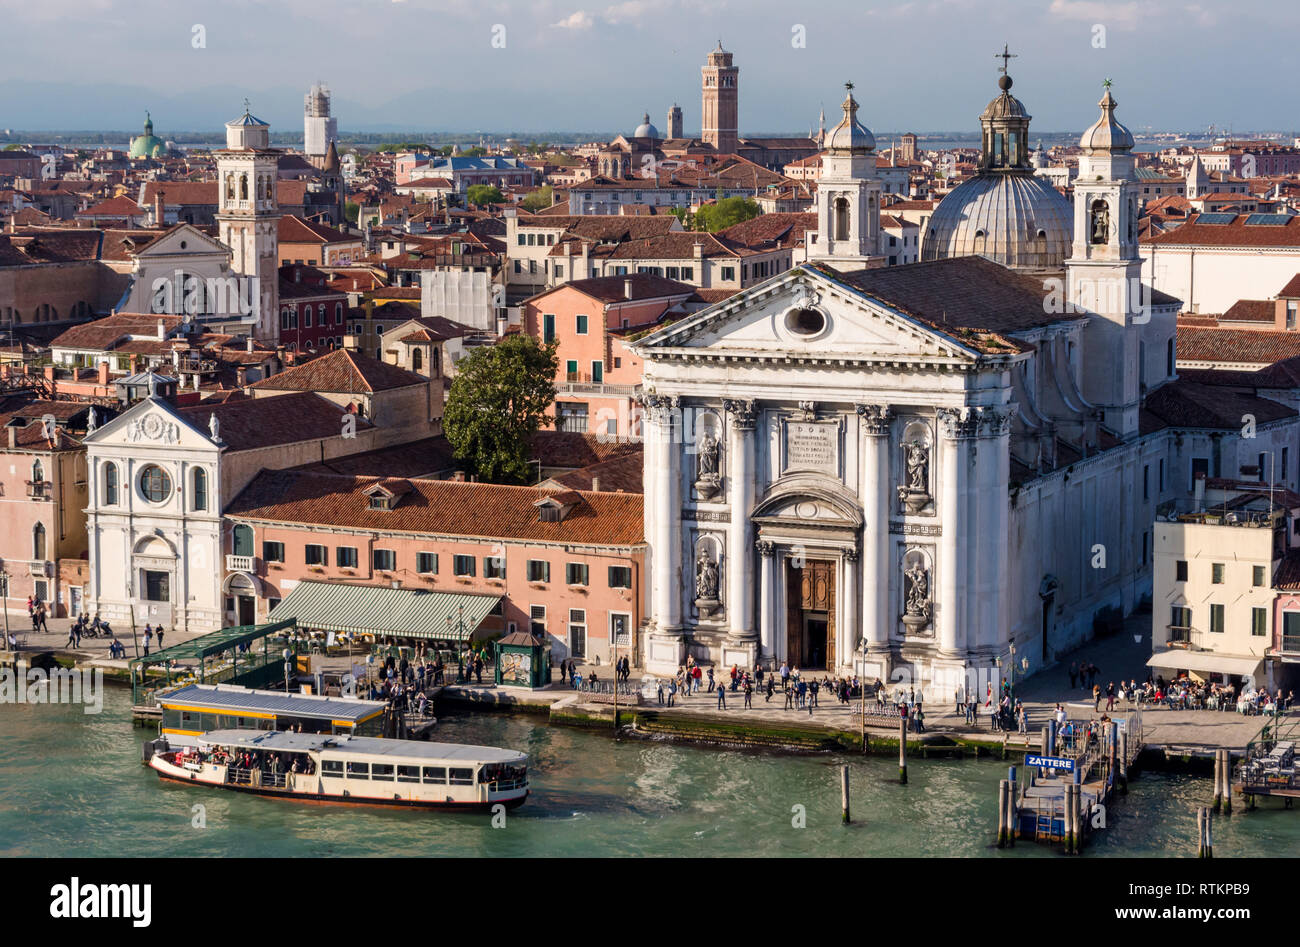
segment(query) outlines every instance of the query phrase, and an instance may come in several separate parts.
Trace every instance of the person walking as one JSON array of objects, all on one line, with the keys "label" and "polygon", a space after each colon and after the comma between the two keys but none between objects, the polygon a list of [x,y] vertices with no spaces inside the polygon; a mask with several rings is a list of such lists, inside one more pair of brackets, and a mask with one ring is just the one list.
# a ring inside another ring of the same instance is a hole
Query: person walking
[{"label": "person walking", "polygon": [[658,705],[663,706],[665,702],[664,697],[664,684],[662,680],[657,680],[656,685]]},{"label": "person walking", "polygon": [[784,710],[792,709],[793,705],[793,686],[787,682],[783,688],[785,697]]},{"label": "person walking", "polygon": [[1113,681],[1108,683],[1106,688],[1107,706],[1106,711],[1109,713],[1114,710],[1116,697],[1116,687]]},{"label": "person walking", "polygon": [[157,629],[156,634],[157,645],[160,652],[163,648],[164,628],[161,624]]},{"label": "person walking", "polygon": [[144,655],[148,656],[150,652],[150,647],[153,636],[151,625],[147,623],[144,630]]},{"label": "person walking", "polygon": [[819,683],[814,679],[810,684],[809,688],[810,694],[810,714],[812,708],[818,706],[818,698],[820,687]]},{"label": "person walking", "polygon": [[1072,661],[1069,667],[1070,686],[1071,690],[1075,689],[1077,685],[1077,681],[1079,674],[1079,669],[1076,662]]},{"label": "person walking", "polygon": [[1017,700],[1018,733],[1023,734],[1028,734],[1028,729],[1027,712],[1025,706]]},{"label": "person walking", "polygon": [[783,662],[780,669],[781,682],[783,687],[788,683],[790,676],[790,669],[787,663]]},{"label": "person walking", "polygon": [[701,669],[698,665],[695,665],[692,671],[693,683],[693,692],[698,693],[702,684],[702,677],[703,677]]},{"label": "person walking", "polygon": [[671,707],[674,706],[674,700],[678,687],[676,677],[670,681],[668,691],[668,701],[667,706]]},{"label": "person walking", "polygon": [[766,679],[765,696],[765,703],[770,703],[771,698],[774,690],[774,675],[769,674]]},{"label": "person walking", "polygon": [[713,692],[715,688],[715,675],[713,667],[710,667],[707,677],[708,677],[708,681],[707,692]]},{"label": "person walking", "polygon": [[914,716],[915,724],[916,733],[925,733],[924,716],[921,703],[918,703],[915,708]]},{"label": "person walking", "polygon": [[726,688],[721,686],[716,687],[717,701],[717,709],[721,710],[726,709]]},{"label": "person walking", "polygon": [[744,686],[744,709],[752,709],[752,697],[754,690],[754,685],[751,681],[747,679]]},{"label": "person walking", "polygon": [[1101,690],[1100,686],[1094,683],[1092,686],[1092,691],[1094,699],[1094,710],[1095,712],[1100,710]]}]

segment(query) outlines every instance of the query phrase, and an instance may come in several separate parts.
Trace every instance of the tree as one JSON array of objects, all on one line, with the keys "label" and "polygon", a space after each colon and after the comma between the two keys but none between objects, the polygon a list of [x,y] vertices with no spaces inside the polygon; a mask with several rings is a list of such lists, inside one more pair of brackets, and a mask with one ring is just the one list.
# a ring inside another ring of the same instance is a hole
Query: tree
[{"label": "tree", "polygon": [[344,214],[346,220],[353,225],[357,225],[360,208],[358,204],[350,201],[345,202]]},{"label": "tree", "polygon": [[528,483],[530,470],[529,458],[531,438],[546,421],[545,414],[555,399],[554,381],[558,366],[557,341],[542,345],[529,335],[513,333],[492,347],[478,348],[460,362],[446,402],[443,420],[444,432],[456,456],[483,481],[498,483]]},{"label": "tree", "polygon": [[679,206],[670,207],[669,213],[677,218],[681,223],[684,230],[691,230],[694,225],[694,215],[691,214],[688,208]]},{"label": "tree", "polygon": [[534,212],[551,207],[554,203],[553,190],[552,186],[548,184],[526,196],[521,202],[521,206],[525,209]]},{"label": "tree", "polygon": [[470,205],[483,205],[502,202],[506,199],[499,188],[494,185],[472,185],[467,190],[466,195]]},{"label": "tree", "polygon": [[695,229],[699,231],[715,232],[757,216],[762,212],[759,205],[751,199],[737,196],[720,200],[713,204],[707,204],[700,207],[695,216]]}]

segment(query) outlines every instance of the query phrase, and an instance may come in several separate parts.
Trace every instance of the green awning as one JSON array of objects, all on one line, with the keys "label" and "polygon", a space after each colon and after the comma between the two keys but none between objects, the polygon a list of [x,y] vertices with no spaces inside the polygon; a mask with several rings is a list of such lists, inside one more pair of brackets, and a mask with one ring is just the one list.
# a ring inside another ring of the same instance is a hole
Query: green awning
[{"label": "green awning", "polygon": [[302,581],[273,609],[270,617],[277,620],[293,620],[302,629],[467,642],[480,624],[500,603],[502,596],[366,585]]},{"label": "green awning", "polygon": [[261,625],[248,625],[227,627],[153,653],[148,656],[135,659],[130,662],[146,665],[164,664],[170,661],[185,663],[194,662],[264,638],[283,630],[293,628],[294,622],[290,619]]}]

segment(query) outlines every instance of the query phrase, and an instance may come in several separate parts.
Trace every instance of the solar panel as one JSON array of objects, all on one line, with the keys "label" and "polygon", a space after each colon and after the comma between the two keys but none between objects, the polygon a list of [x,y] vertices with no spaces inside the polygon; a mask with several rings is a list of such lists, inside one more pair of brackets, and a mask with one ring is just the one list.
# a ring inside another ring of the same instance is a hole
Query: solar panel
[{"label": "solar panel", "polygon": [[1215,213],[1203,213],[1196,219],[1196,223],[1200,224],[1221,225],[1228,224],[1235,220],[1237,215],[1233,213],[1225,213],[1217,212]]},{"label": "solar panel", "polygon": [[1286,226],[1291,217],[1287,214],[1265,213],[1256,213],[1248,216],[1245,222],[1246,225],[1265,226]]}]

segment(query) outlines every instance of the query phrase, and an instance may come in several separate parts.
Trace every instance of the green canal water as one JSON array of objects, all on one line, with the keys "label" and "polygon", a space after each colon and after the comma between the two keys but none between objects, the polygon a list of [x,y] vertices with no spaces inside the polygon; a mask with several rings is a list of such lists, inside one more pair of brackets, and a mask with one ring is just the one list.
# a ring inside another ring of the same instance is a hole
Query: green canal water
[{"label": "green canal water", "polygon": [[[1004,852],[994,848],[996,788],[1007,767],[998,761],[911,761],[908,786],[897,784],[897,762],[888,758],[770,755],[638,740],[612,741],[607,735],[547,726],[533,718],[486,714],[448,715],[439,722],[439,739],[517,748],[529,753],[534,791],[525,805],[510,813],[503,828],[493,828],[489,815],[397,812],[314,806],[162,783],[140,763],[140,745],[149,733],[130,725],[128,692],[110,687],[101,715],[82,715],[80,707],[0,705],[0,855],[5,856],[473,856],[922,856],[1061,857],[1053,849],[1023,842]],[[1151,772],[1134,781],[1129,794],[1113,807],[1087,856],[1194,856],[1194,805],[1205,803],[1209,778]],[[1300,850],[1300,812],[1275,807],[1216,821],[1215,856],[1291,856]],[[840,825],[838,763],[850,761],[854,825]],[[193,827],[195,804],[205,807],[206,828]],[[795,806],[803,806],[806,827],[794,828]]]}]

